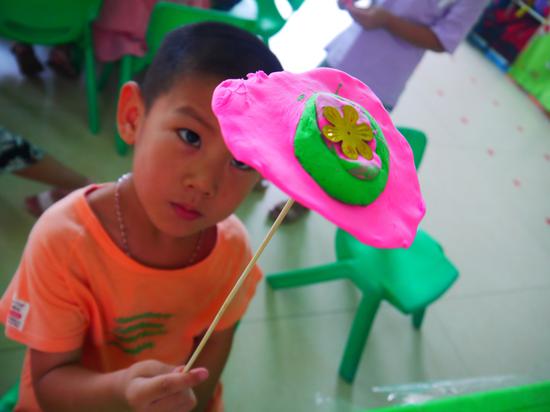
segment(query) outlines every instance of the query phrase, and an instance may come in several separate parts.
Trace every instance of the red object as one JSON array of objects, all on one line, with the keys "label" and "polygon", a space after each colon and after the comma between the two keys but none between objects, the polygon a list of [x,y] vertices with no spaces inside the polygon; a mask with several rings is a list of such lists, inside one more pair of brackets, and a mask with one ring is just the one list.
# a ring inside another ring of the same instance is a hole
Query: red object
[{"label": "red object", "polygon": [[[493,0],[482,16],[480,20],[473,31],[484,40],[488,46],[504,57],[509,63],[514,61],[516,57],[526,45],[532,36],[541,26],[539,22],[529,14],[518,15],[518,6],[512,6],[510,0]],[[543,16],[548,15],[548,9],[542,10]]]}]

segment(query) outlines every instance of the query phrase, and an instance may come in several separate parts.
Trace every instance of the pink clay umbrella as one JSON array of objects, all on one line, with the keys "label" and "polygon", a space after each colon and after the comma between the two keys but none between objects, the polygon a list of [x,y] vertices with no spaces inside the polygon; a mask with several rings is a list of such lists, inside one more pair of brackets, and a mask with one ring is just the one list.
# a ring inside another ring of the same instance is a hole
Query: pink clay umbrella
[{"label": "pink clay umbrella", "polygon": [[224,81],[215,89],[212,100],[212,108],[218,119],[225,142],[235,158],[253,168],[287,194],[290,198],[264,240],[232,290],[184,370],[189,370],[227,307],[289,210],[294,200],[317,212],[364,243],[381,248],[409,247],[413,241],[419,224],[425,212],[411,149],[404,137],[398,132],[380,101],[365,84],[341,71],[328,68],[319,68],[304,73],[296,74],[283,71],[267,75],[261,71],[248,75],[247,79],[233,79]]}]

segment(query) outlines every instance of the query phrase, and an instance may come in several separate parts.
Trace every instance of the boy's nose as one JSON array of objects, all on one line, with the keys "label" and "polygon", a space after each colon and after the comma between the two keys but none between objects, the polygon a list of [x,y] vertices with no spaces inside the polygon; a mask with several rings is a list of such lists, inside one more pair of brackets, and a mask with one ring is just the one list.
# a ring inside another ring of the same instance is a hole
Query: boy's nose
[{"label": "boy's nose", "polygon": [[186,188],[194,192],[202,197],[212,197],[216,194],[217,190],[217,181],[211,173],[204,172],[188,178],[185,180],[184,185]]}]

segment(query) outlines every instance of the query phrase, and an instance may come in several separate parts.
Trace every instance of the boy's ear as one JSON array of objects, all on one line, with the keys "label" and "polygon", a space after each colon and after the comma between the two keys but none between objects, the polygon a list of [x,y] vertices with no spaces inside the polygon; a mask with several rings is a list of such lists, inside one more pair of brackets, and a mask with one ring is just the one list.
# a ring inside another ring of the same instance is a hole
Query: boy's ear
[{"label": "boy's ear", "polygon": [[145,107],[140,88],[138,84],[133,81],[128,81],[122,87],[119,96],[117,110],[117,126],[119,134],[123,141],[130,145],[134,144],[140,123],[145,113]]}]

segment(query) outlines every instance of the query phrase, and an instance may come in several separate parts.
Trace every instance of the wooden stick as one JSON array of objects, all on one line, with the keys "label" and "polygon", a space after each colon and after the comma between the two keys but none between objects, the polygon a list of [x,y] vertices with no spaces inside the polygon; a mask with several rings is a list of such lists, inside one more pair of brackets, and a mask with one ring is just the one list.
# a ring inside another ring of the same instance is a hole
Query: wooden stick
[{"label": "wooden stick", "polygon": [[194,352],[185,366],[183,373],[187,373],[191,368],[204,347],[227,308],[233,299],[265,248],[275,233],[295,201],[290,198],[286,203],[256,252],[242,273],[234,286],[228,295]]}]

